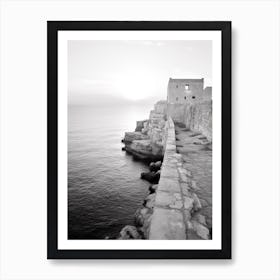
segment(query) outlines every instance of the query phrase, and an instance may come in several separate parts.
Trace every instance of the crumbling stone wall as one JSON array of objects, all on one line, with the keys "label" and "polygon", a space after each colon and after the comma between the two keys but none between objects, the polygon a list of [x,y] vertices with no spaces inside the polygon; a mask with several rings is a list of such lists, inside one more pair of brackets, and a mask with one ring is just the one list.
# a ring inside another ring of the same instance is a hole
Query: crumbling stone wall
[{"label": "crumbling stone wall", "polygon": [[195,104],[189,104],[185,106],[183,114],[183,122],[186,126],[188,129],[201,132],[204,136],[206,136],[209,141],[212,141],[212,102],[211,100]]},{"label": "crumbling stone wall", "polygon": [[183,104],[167,104],[167,116],[170,116],[175,122],[179,122],[185,124],[187,128],[191,130],[200,132],[207,137],[208,141],[212,141],[212,100],[207,100],[195,103]]}]

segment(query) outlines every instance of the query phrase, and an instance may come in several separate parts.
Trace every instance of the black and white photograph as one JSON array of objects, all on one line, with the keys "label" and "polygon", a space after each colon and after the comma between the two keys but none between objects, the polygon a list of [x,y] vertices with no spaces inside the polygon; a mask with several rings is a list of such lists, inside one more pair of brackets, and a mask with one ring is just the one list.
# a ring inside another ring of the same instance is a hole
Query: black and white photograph
[{"label": "black and white photograph", "polygon": [[165,41],[151,40],[103,41],[68,41],[68,239],[212,239],[212,42],[207,40]]},{"label": "black and white photograph", "polygon": [[192,30],[170,31],[158,31],[88,30],[59,32],[58,37],[58,222],[58,248],[63,249],[100,249],[115,250],[130,249],[217,250],[222,249],[222,197],[221,166],[222,60],[221,30],[196,31]]}]

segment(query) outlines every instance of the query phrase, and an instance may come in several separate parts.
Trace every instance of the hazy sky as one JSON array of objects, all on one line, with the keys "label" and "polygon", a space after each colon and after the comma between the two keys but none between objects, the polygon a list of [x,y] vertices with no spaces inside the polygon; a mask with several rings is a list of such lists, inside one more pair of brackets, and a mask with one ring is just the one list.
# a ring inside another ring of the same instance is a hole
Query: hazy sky
[{"label": "hazy sky", "polygon": [[69,104],[83,104],[94,103],[98,104],[107,103],[128,102],[142,102],[146,99],[160,100],[166,98],[169,77],[176,78],[205,78],[205,86],[211,85],[212,71],[212,42],[204,40],[198,41],[139,41],[124,40],[122,41],[80,41],[77,40],[68,42],[68,74]]}]

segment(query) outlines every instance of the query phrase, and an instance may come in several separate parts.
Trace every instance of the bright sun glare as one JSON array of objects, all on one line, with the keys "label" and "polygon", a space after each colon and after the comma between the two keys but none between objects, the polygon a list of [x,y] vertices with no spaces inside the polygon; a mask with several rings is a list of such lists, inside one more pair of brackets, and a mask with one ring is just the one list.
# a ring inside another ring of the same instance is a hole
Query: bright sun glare
[{"label": "bright sun glare", "polygon": [[138,71],[139,72],[131,71],[131,73],[127,73],[120,76],[116,77],[114,84],[119,94],[126,99],[135,101],[145,99],[154,96],[156,93],[156,83],[153,79],[153,77],[147,75],[142,72]]}]

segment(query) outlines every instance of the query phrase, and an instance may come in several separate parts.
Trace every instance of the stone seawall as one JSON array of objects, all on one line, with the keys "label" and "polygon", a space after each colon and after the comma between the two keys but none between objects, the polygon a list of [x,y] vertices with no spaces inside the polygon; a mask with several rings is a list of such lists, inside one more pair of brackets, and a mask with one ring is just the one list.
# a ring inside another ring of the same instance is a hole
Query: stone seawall
[{"label": "stone seawall", "polygon": [[200,201],[195,192],[196,184],[191,178],[190,172],[183,167],[182,156],[176,152],[176,142],[174,122],[170,116],[165,124],[165,135],[164,139],[165,147],[164,158],[161,169],[160,180],[155,194],[153,211],[151,215],[148,233],[148,239],[158,240],[161,239],[169,240],[184,239],[209,239],[209,231],[205,224],[203,216],[198,214],[194,215],[201,207]]},{"label": "stone seawall", "polygon": [[186,128],[193,131],[197,131],[201,133],[206,136],[209,141],[212,141],[212,100],[207,100],[205,101],[187,104],[168,104],[167,109],[167,115],[171,117],[175,122],[179,122],[185,124]]}]

